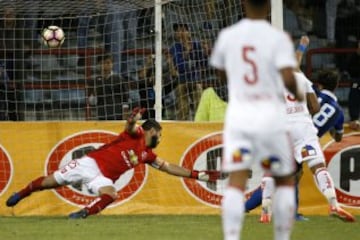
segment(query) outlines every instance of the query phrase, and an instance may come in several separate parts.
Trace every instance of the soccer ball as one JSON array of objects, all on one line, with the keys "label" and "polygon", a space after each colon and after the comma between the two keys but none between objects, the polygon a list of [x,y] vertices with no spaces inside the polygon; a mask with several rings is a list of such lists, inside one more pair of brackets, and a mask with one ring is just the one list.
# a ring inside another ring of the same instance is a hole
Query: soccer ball
[{"label": "soccer ball", "polygon": [[63,29],[57,26],[49,26],[44,29],[43,30],[41,35],[43,44],[48,47],[52,48],[56,48],[61,46],[63,43],[65,39],[65,35]]}]

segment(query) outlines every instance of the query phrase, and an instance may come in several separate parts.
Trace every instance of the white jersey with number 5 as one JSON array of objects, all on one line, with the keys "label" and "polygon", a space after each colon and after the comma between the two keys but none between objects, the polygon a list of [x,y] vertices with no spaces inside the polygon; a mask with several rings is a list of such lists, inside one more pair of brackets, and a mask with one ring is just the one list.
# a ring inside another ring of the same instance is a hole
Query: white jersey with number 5
[{"label": "white jersey with number 5", "polygon": [[279,70],[290,67],[295,67],[296,63],[293,45],[288,36],[283,32],[274,28],[266,20],[257,20],[243,19],[238,23],[221,31],[212,53],[211,63],[214,67],[225,71],[228,82],[229,102],[225,118],[224,133],[224,153],[223,170],[228,172],[245,169],[250,169],[253,164],[259,163],[274,176],[282,176],[290,174],[295,170],[291,155],[291,142],[286,130],[286,109],[284,95],[285,88]]},{"label": "white jersey with number 5", "polygon": [[227,110],[225,124],[237,125],[236,128],[248,132],[274,131],[284,128],[286,119],[284,95],[284,85],[279,72],[280,69],[288,67],[295,67],[296,63],[293,45],[289,37],[282,31],[278,30],[270,25],[266,20],[256,20],[244,19],[236,24],[224,29],[220,33],[211,57],[211,65],[218,69],[225,70],[228,82],[229,98],[229,104]]}]

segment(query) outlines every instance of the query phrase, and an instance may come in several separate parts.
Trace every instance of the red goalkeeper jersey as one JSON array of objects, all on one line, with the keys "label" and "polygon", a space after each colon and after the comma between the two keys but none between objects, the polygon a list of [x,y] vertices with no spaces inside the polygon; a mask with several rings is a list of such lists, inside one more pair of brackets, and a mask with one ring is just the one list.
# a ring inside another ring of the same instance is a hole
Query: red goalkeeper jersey
[{"label": "red goalkeeper jersey", "polygon": [[87,155],[95,160],[97,164],[103,175],[115,181],[126,171],[133,168],[139,164],[149,163],[150,164],[155,161],[157,155],[153,152],[151,148],[147,147],[145,144],[144,130],[139,126],[135,135],[131,135],[126,131],[122,132],[115,140],[109,143],[104,145],[98,149],[91,152],[87,154]]}]

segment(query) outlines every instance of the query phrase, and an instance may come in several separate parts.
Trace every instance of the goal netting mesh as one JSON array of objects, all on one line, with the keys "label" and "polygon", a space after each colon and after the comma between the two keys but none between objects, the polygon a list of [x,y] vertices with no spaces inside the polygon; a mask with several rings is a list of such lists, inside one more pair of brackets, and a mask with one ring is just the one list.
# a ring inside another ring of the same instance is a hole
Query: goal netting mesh
[{"label": "goal netting mesh", "polygon": [[[154,106],[156,97],[155,84],[155,1],[151,0],[134,1],[124,0],[40,1],[15,0],[17,1],[1,1],[1,37],[0,54],[1,80],[0,119],[5,120],[115,120],[124,119],[129,109],[139,105],[148,109],[145,117],[155,118]],[[162,1],[161,19],[162,23],[162,78],[160,89],[162,97],[159,103],[162,119],[181,120],[193,120],[198,106],[202,91],[213,85],[220,93],[221,98],[226,99],[226,91],[222,91],[223,85],[217,81],[208,64],[209,54],[215,38],[220,29],[240,19],[243,14],[240,1],[232,0],[222,1],[180,0],[178,1]],[[64,30],[66,39],[60,48],[47,48],[41,41],[41,33],[44,28],[52,25],[59,26]]]}]

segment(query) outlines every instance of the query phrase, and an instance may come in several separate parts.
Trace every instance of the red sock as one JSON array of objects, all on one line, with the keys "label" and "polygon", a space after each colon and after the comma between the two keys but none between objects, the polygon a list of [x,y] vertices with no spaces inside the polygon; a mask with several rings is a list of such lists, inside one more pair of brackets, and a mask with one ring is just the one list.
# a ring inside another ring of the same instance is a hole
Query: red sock
[{"label": "red sock", "polygon": [[27,197],[28,196],[33,192],[41,190],[43,190],[42,183],[45,177],[43,176],[36,179],[31,182],[23,189],[19,191],[19,194],[21,198]]},{"label": "red sock", "polygon": [[88,213],[88,215],[92,215],[96,214],[102,210],[114,201],[113,197],[107,194],[102,194],[101,196],[96,199],[88,206],[84,209],[87,209]]}]

